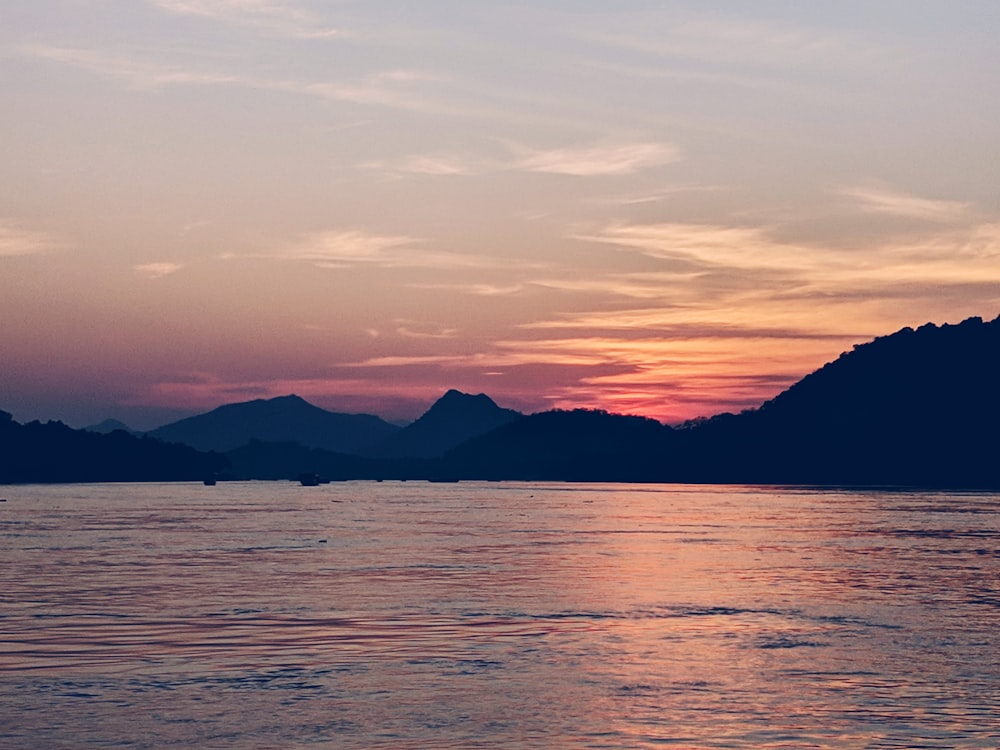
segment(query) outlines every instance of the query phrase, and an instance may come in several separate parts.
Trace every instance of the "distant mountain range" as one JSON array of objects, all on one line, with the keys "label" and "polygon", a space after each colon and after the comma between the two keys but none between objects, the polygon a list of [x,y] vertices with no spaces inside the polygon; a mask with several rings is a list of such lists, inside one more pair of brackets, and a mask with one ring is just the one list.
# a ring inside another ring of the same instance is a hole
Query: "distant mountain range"
[{"label": "distant mountain range", "polygon": [[82,428],[86,431],[102,434],[108,434],[120,430],[132,434],[141,434],[136,431],[132,430],[129,426],[118,420],[112,419],[106,419],[99,423]]},{"label": "distant mountain range", "polygon": [[206,413],[183,419],[152,430],[147,435],[163,441],[181,443],[203,451],[213,450],[223,452],[235,449],[253,440],[272,442],[294,441],[308,447],[342,453],[361,453],[378,442],[399,431],[399,427],[372,415],[335,413],[319,408],[293,394],[277,398],[225,405]]},{"label": "distant mountain range", "polygon": [[[519,412],[499,407],[486,394],[470,395],[450,389],[416,421],[402,428],[370,415],[345,414],[323,410],[294,395],[225,405],[206,413],[179,420],[146,433],[150,437],[169,442],[181,443],[200,450],[231,451],[255,441],[261,443],[296,443],[305,448],[382,459],[435,458],[464,442],[523,416]],[[107,432],[115,420],[109,420],[89,429]]]},{"label": "distant mountain range", "polygon": [[403,429],[372,416],[331,413],[294,396],[232,404],[164,426],[141,438],[107,422],[93,427],[91,432],[74,431],[58,423],[19,425],[0,411],[0,482],[191,478],[209,474],[240,478],[281,479],[311,473],[334,479],[480,479],[872,485],[1000,489],[1000,317],[988,323],[973,317],[959,324],[908,328],[855,347],[756,409],[694,421],[673,429],[650,419],[588,410],[552,411],[526,415],[497,406],[488,396],[448,391],[420,418]]}]

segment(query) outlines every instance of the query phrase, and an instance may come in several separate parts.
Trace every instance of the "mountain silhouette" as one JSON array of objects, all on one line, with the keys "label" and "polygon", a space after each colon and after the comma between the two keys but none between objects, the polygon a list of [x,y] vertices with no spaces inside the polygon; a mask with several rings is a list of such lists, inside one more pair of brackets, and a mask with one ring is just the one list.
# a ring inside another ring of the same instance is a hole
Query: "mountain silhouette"
[{"label": "mountain silhouette", "polygon": [[360,453],[377,441],[401,429],[372,415],[335,413],[319,408],[294,395],[280,397],[225,405],[203,414],[190,417],[160,427],[146,434],[161,440],[180,443],[201,450],[229,451],[255,440],[270,442],[297,442],[308,447],[343,453]]},{"label": "mountain silhouette", "polygon": [[675,476],[704,481],[864,484],[898,484],[928,486],[1000,487],[1000,461],[995,460],[1000,446],[1000,317],[986,324],[979,318],[970,318],[959,324],[904,329],[853,348],[756,409],[736,415],[721,415],[683,429],[683,454],[676,457]]},{"label": "mountain silhouette", "polygon": [[959,324],[904,329],[853,348],[756,409],[694,421],[673,430],[640,418],[594,412],[546,412],[526,417],[455,448],[445,456],[443,471],[450,476],[483,479],[552,479],[628,481],[868,485],[989,488],[1000,484],[1000,317],[989,323],[973,317]]},{"label": "mountain silhouette", "polygon": [[578,409],[569,411],[555,410],[529,415],[467,442],[444,456],[442,474],[457,478],[595,481],[653,481],[661,477],[664,456],[672,449],[675,436],[671,428],[649,418],[611,414],[603,411]]},{"label": "mountain silhouette", "polygon": [[83,430],[96,433],[107,434],[120,430],[130,434],[139,434],[124,423],[118,420],[112,419],[106,419],[99,423],[82,428]]},{"label": "mountain silhouette", "polygon": [[185,445],[163,443],[154,439],[135,436],[120,430],[107,434],[72,429],[60,422],[33,422],[23,425],[14,421],[9,413],[0,411],[0,483],[102,482],[121,481],[177,481],[200,480],[225,472],[229,469],[226,457],[212,453],[201,453]]},{"label": "mountain silhouette", "polygon": [[366,451],[366,455],[385,458],[432,458],[441,456],[447,451],[475,437],[522,418],[522,414],[514,410],[499,407],[490,397],[484,394],[470,395],[451,388],[419,418],[399,431],[383,439]]},{"label": "mountain silhouette", "polygon": [[[650,419],[591,410],[551,411],[525,416],[497,406],[489,397],[449,391],[418,420],[404,430],[368,415],[344,415],[325,411],[293,396],[230,405],[162,427],[150,434],[173,443],[116,431],[106,434],[73,430],[59,422],[17,424],[7,412],[0,412],[0,482],[47,482],[203,479],[221,472],[243,479],[290,479],[307,472],[333,479],[494,479],[847,485],[1000,490],[1000,316],[989,323],[974,317],[955,325],[910,327],[854,347],[756,409],[695,420],[673,429]],[[228,451],[227,456],[197,452],[194,448]]]}]

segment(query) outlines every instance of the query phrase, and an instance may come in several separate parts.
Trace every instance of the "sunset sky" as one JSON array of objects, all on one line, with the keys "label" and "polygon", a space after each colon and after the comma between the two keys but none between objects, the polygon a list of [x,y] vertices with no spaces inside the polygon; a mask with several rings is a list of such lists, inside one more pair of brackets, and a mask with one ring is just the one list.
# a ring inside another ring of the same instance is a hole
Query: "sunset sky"
[{"label": "sunset sky", "polygon": [[899,328],[1000,314],[1000,3],[995,0],[659,1],[534,0],[530,2],[347,0],[5,0],[0,7],[0,406],[20,421],[57,418],[78,427],[113,416],[142,429],[228,402],[296,393],[325,408],[412,420],[448,388],[489,393],[499,404],[525,411],[583,406],[677,421],[757,405],[853,345]]}]

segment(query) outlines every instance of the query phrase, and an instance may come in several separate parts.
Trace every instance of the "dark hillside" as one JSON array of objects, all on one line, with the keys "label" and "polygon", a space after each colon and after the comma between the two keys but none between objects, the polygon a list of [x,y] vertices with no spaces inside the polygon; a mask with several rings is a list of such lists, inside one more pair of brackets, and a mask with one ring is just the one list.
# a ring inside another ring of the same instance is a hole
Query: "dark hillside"
[{"label": "dark hillside", "polygon": [[989,323],[973,317],[957,325],[925,325],[915,330],[908,328],[863,344],[809,375],[757,410],[736,415],[723,415],[683,430],[687,468],[681,474],[709,481],[741,481],[900,484],[928,486],[1000,486],[1000,432],[1000,318]]},{"label": "dark hillside", "polygon": [[387,437],[367,451],[368,455],[387,458],[430,458],[442,456],[445,452],[466,441],[521,418],[520,412],[499,407],[494,401],[484,394],[468,395],[453,389],[447,392],[418,419],[398,432]]},{"label": "dark hillside", "polygon": [[72,429],[59,422],[18,424],[5,412],[0,412],[0,483],[106,482],[111,481],[174,481],[201,480],[228,470],[228,461],[222,455],[199,452],[187,446],[168,444],[149,438],[133,436],[123,431],[104,434]]},{"label": "dark hillside", "polygon": [[665,478],[665,461],[674,445],[672,429],[649,418],[617,415],[595,410],[556,410],[529,415],[462,445],[446,454],[443,465],[446,475],[464,478],[497,479],[597,481],[656,481]]}]

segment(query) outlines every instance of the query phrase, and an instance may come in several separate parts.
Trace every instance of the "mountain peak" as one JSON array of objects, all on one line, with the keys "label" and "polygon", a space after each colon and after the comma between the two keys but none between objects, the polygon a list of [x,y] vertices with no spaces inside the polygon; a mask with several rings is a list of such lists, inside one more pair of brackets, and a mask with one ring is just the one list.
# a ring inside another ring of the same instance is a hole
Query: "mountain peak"
[{"label": "mountain peak", "polygon": [[371,454],[383,457],[429,458],[442,455],[448,450],[471,438],[476,437],[522,417],[520,413],[510,409],[501,408],[486,394],[470,395],[454,389],[449,389],[417,420],[377,445]]},{"label": "mountain peak", "polygon": [[263,399],[264,401],[280,403],[310,403],[296,394],[288,394],[283,396],[273,397],[270,399]]},{"label": "mountain peak", "polygon": [[226,404],[217,408],[223,408],[238,407],[245,408],[249,406],[299,406],[304,405],[313,408],[319,408],[294,393],[285,395],[267,398],[259,398],[248,401],[228,404]]},{"label": "mountain peak", "polygon": [[493,410],[500,409],[490,397],[483,393],[472,395],[450,388],[444,395],[439,398],[421,418],[437,410],[461,408],[466,409]]}]

